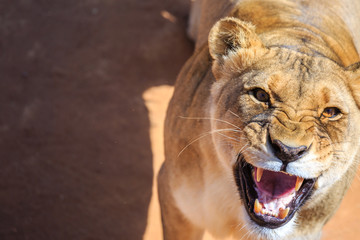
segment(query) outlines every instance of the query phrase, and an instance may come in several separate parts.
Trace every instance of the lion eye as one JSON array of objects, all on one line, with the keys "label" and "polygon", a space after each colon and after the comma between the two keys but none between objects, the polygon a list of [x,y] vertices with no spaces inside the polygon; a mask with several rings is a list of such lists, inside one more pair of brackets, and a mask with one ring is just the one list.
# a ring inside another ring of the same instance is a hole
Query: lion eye
[{"label": "lion eye", "polygon": [[328,118],[334,118],[340,114],[341,113],[339,109],[335,107],[327,107],[329,108],[325,108],[322,114],[323,117]]},{"label": "lion eye", "polygon": [[254,94],[255,98],[261,102],[268,102],[269,100],[269,95],[262,89],[258,88],[254,90]]}]

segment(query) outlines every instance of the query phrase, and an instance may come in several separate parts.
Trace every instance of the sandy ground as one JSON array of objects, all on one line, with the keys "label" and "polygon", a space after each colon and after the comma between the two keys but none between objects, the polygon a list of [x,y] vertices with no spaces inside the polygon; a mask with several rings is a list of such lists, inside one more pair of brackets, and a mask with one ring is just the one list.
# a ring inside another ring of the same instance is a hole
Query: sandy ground
[{"label": "sandy ground", "polygon": [[[185,0],[88,0],[69,1],[1,0],[0,5],[0,220],[0,240],[120,240],[161,239],[160,223],[156,197],[156,189],[153,180],[162,160],[162,123],[167,101],[171,94],[171,88],[181,67],[192,52],[193,45],[186,37],[185,31],[189,2]],[[337,215],[327,226],[324,236],[328,239],[355,239],[360,230],[356,225],[359,220],[360,207],[358,202],[360,189],[357,179]]]}]

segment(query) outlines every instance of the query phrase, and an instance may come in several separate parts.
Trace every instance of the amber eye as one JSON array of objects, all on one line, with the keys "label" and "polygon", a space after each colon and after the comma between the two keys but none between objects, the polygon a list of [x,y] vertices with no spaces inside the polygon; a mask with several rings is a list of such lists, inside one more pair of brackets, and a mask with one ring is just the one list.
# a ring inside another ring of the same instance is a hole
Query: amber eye
[{"label": "amber eye", "polygon": [[325,108],[322,114],[323,117],[332,119],[333,118],[334,118],[340,114],[341,112],[338,108],[334,107],[327,107],[329,108]]},{"label": "amber eye", "polygon": [[258,88],[254,90],[253,89],[253,94],[256,99],[261,102],[268,102],[269,100],[269,95],[262,89]]}]

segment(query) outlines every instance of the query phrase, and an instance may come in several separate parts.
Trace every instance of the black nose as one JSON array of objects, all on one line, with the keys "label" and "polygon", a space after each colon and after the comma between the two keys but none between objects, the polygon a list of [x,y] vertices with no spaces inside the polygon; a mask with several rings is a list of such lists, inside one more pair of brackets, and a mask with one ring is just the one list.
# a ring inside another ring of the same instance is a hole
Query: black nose
[{"label": "black nose", "polygon": [[276,157],[277,156],[283,163],[289,163],[294,161],[302,157],[307,152],[308,148],[308,147],[301,145],[303,146],[295,147],[291,147],[284,144],[279,140],[273,140],[272,142],[272,146]]}]

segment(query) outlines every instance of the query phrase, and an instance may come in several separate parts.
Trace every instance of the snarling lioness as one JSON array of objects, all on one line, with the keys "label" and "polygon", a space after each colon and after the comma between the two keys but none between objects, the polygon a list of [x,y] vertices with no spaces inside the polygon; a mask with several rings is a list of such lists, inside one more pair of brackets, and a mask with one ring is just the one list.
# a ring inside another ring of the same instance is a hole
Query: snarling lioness
[{"label": "snarling lioness", "polygon": [[165,125],[165,161],[158,176],[159,194],[165,240],[185,240],[201,239],[205,229],[218,238],[229,236],[240,239],[320,239],[322,227],[334,213],[349,186],[358,165],[360,137],[360,68],[358,51],[360,47],[360,5],[358,1],[296,0],[266,0],[234,1],[204,0],[195,2],[191,13],[189,33],[196,43],[195,52],[182,69],[176,82],[174,94],[168,109]]}]

